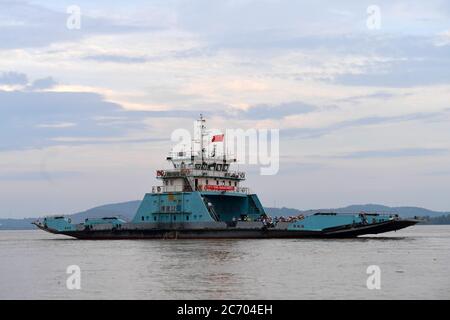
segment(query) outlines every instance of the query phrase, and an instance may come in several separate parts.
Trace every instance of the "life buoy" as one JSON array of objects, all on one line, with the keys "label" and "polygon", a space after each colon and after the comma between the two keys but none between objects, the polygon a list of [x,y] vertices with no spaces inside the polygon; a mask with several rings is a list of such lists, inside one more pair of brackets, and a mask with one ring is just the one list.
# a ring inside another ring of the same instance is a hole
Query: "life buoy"
[{"label": "life buoy", "polygon": [[157,172],[157,176],[164,176],[164,172],[165,174],[164,170],[157,170],[156,174]]}]

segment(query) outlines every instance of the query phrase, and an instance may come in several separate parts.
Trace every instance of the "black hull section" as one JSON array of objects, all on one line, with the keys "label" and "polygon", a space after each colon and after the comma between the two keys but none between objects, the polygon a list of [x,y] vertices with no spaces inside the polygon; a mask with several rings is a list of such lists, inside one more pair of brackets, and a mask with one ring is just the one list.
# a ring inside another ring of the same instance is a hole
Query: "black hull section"
[{"label": "black hull section", "polygon": [[339,228],[325,231],[325,237],[338,238],[351,238],[363,235],[370,234],[376,234],[388,232],[395,231],[417,224],[420,220],[406,219],[404,220],[398,220],[390,221],[382,223],[367,225],[349,229],[343,228]]},{"label": "black hull section", "polygon": [[138,229],[116,230],[90,230],[59,232],[49,231],[55,233],[62,234],[80,239],[100,240],[147,239],[278,239],[319,238],[353,238],[362,235],[375,234],[398,230],[418,223],[418,220],[395,220],[382,223],[352,227],[344,227],[329,229],[321,231],[303,231],[280,229],[239,229],[235,228],[217,229],[180,229],[176,230],[170,229]]}]

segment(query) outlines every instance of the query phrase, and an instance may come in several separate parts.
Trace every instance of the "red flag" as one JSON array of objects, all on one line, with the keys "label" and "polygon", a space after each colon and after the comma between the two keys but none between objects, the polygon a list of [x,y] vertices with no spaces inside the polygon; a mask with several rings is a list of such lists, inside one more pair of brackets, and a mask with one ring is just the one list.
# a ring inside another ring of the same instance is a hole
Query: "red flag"
[{"label": "red flag", "polygon": [[212,138],[212,142],[223,142],[224,136],[224,134],[220,134],[222,135],[214,135]]}]

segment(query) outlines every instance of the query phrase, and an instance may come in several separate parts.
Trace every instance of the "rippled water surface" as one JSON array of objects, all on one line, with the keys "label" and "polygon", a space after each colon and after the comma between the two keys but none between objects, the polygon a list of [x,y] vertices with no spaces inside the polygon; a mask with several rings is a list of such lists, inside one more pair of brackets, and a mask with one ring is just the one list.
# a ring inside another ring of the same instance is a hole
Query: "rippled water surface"
[{"label": "rippled water surface", "polygon": [[[42,231],[0,231],[0,299],[234,299],[418,299],[450,299],[450,226],[415,226],[404,230],[368,238],[345,240],[141,240],[92,241],[75,240],[62,236],[48,234]],[[66,268],[70,265],[78,265],[81,269],[81,290],[68,290],[66,286]],[[369,290],[366,286],[367,277],[366,270],[369,265],[378,265],[381,269],[381,290]]]}]

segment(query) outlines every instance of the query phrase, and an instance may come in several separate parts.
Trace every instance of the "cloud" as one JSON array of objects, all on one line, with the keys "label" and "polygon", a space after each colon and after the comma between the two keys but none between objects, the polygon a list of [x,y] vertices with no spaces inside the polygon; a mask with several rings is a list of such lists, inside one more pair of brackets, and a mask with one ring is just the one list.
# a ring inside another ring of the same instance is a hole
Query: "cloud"
[{"label": "cloud", "polygon": [[[36,148],[60,144],[55,138],[66,137],[102,138],[111,137],[124,137],[128,131],[134,129],[138,130],[144,128],[142,114],[126,111],[119,105],[105,101],[101,95],[93,93],[75,92],[45,92],[23,91],[0,91],[0,150],[11,149]],[[109,120],[95,120],[104,116],[109,117],[121,117],[122,121],[113,123],[109,125],[104,125]]]},{"label": "cloud", "polygon": [[246,110],[242,111],[237,114],[239,118],[251,119],[255,120],[266,119],[279,119],[285,117],[285,116],[301,114],[312,112],[317,110],[318,108],[311,105],[300,102],[291,102],[278,105],[265,105],[267,104],[253,106]]},{"label": "cloud", "polygon": [[251,106],[246,110],[241,109],[237,110],[229,105],[195,104],[188,110],[182,110],[178,109],[162,111],[146,111],[142,113],[152,117],[181,117],[195,119],[202,113],[208,117],[220,117],[226,119],[252,120],[281,119],[287,116],[294,115],[304,114],[316,111],[320,108],[298,101],[276,104],[259,104]]},{"label": "cloud", "polygon": [[0,85],[5,85],[18,86],[24,89],[29,90],[38,90],[47,89],[51,88],[57,84],[57,83],[52,77],[48,77],[34,80],[31,84],[27,75],[23,73],[12,71],[7,71],[9,72],[4,72],[0,74]]},{"label": "cloud", "polygon": [[123,63],[127,64],[132,63],[144,63],[148,61],[148,58],[141,56],[130,56],[120,55],[104,54],[102,55],[91,55],[83,57],[83,59],[88,60],[90,60],[100,62],[104,62]]},{"label": "cloud", "polygon": [[382,58],[370,62],[360,68],[355,72],[342,72],[335,75],[331,81],[334,83],[350,86],[401,87],[410,87],[423,85],[446,84],[450,82],[450,73],[446,71],[450,69],[450,46],[439,46],[434,44],[435,40],[435,34],[422,36],[393,35],[380,36],[375,38],[364,46],[362,41],[351,46],[352,50],[367,55],[375,54]]},{"label": "cloud", "polygon": [[[57,145],[109,144],[114,143],[141,143],[168,140],[170,136],[164,138],[143,136],[149,125],[146,121],[149,118],[187,118],[194,119],[206,109],[211,109],[211,106],[188,110],[178,109],[159,111],[133,111],[124,109],[120,104],[106,101],[102,95],[91,92],[72,92],[38,91],[30,89],[44,89],[56,83],[52,77],[35,80],[31,85],[24,86],[23,90],[7,91],[0,90],[0,151],[31,148],[40,148]],[[207,115],[226,115],[225,110],[220,111],[214,110]],[[128,133],[135,133],[133,136]]]},{"label": "cloud", "polygon": [[411,157],[417,157],[438,156],[445,155],[449,154],[450,149],[436,148],[405,148],[403,149],[377,150],[359,151],[333,156],[330,158],[349,159],[377,158],[388,158]]},{"label": "cloud", "polygon": [[37,90],[48,89],[53,87],[58,84],[57,83],[52,77],[45,77],[47,78],[38,79],[34,81],[33,82],[28,88],[30,90]]},{"label": "cloud", "polygon": [[371,116],[337,122],[329,126],[317,128],[296,128],[282,129],[282,134],[287,137],[314,138],[318,138],[325,135],[330,134],[335,131],[348,128],[357,127],[361,127],[389,123],[393,123],[411,121],[438,121],[447,117],[450,111],[450,110],[446,109],[441,111],[433,112],[414,113],[395,116]]},{"label": "cloud", "polygon": [[204,47],[200,46],[197,47],[186,49],[179,48],[175,50],[167,50],[162,53],[158,55],[143,55],[109,54],[90,54],[82,57],[83,60],[101,62],[121,63],[126,64],[136,64],[150,62],[156,62],[167,61],[180,60],[192,58],[211,57],[218,53],[218,50],[208,46]]},{"label": "cloud", "polygon": [[67,122],[59,122],[57,123],[40,124],[36,126],[39,128],[66,128],[76,126],[76,124],[75,123]]},{"label": "cloud", "polygon": [[70,15],[63,10],[63,11],[48,8],[43,5],[29,3],[21,1],[0,1],[0,21],[6,21],[10,23],[0,23],[0,48],[8,49],[21,48],[40,47],[47,46],[53,43],[67,41],[76,41],[89,35],[100,34],[113,34],[159,30],[168,26],[149,25],[140,26],[112,20],[104,17],[94,18],[89,16],[89,14],[82,10],[80,29],[68,29],[66,25]]},{"label": "cloud", "polygon": [[11,71],[9,72],[3,72],[0,76],[0,85],[24,85],[28,83],[28,79],[26,74]]},{"label": "cloud", "polygon": [[372,99],[387,100],[397,97],[404,97],[410,95],[409,93],[404,93],[402,94],[383,91],[379,91],[369,94],[363,95],[359,95],[351,96],[346,98],[338,99],[337,101],[341,102],[345,102],[356,103],[364,102],[368,99]]},{"label": "cloud", "polygon": [[[387,70],[365,72],[358,74],[345,74],[337,75],[332,82],[346,85],[357,86],[393,87],[408,87],[439,84],[448,84],[450,81],[450,59],[444,59],[424,58],[421,60],[409,59],[405,61],[394,62],[387,66]],[[450,55],[450,49],[448,54]]]}]

